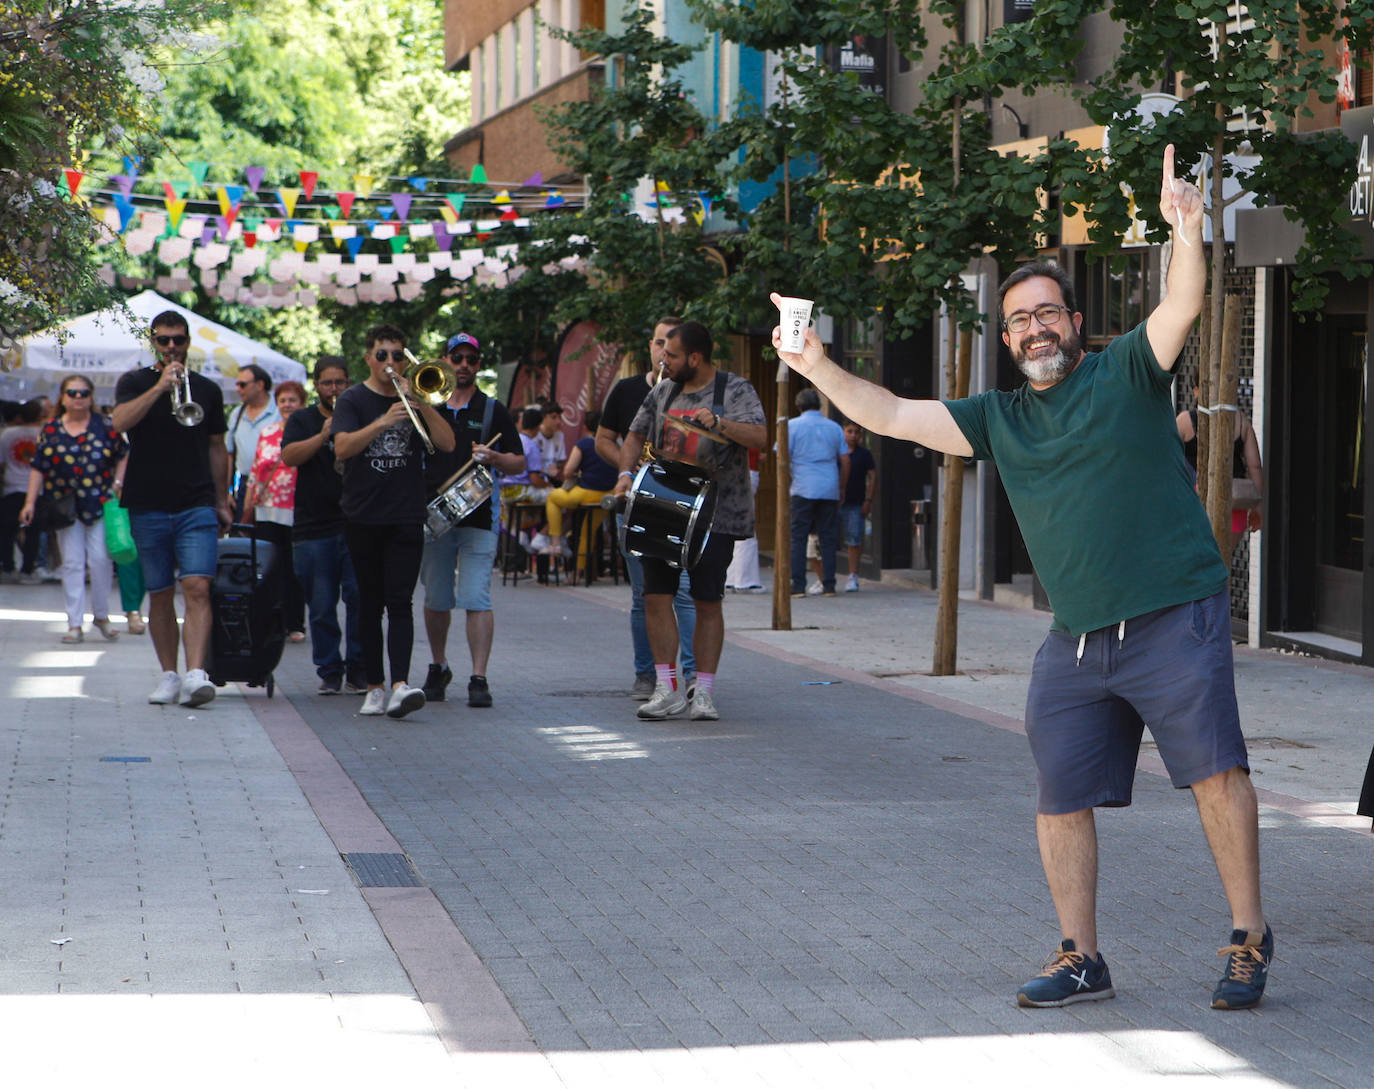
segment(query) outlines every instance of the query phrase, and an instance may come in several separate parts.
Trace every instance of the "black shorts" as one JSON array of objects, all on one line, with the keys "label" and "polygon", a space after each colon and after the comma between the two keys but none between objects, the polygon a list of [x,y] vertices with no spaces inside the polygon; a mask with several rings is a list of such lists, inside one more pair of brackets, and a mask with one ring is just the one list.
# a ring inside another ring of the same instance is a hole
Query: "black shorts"
[{"label": "black shorts", "polygon": [[[728,569],[733,557],[735,538],[711,533],[696,565],[688,574],[690,583],[690,596],[694,601],[705,602],[721,601],[724,596]],[[645,594],[675,595],[679,590],[681,571],[661,559],[645,556],[642,560]]]}]

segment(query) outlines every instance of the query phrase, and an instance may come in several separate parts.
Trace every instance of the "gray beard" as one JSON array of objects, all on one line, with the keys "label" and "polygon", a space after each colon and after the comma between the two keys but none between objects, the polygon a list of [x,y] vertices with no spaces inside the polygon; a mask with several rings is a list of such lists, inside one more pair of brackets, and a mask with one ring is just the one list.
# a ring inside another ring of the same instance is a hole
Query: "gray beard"
[{"label": "gray beard", "polygon": [[1061,346],[1052,356],[1035,359],[1029,359],[1023,356],[1015,360],[1018,367],[1029,380],[1036,383],[1056,383],[1066,378],[1072,368],[1072,363]]}]

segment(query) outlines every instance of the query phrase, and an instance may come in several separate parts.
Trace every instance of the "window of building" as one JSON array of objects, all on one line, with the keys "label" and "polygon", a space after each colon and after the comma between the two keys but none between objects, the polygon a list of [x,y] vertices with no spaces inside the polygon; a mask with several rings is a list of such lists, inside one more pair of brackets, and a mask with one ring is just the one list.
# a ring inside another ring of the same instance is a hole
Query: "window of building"
[{"label": "window of building", "polygon": [[1080,286],[1079,309],[1083,312],[1085,340],[1090,344],[1108,340],[1129,331],[1145,317],[1145,294],[1148,250],[1143,249],[1125,250],[1114,259],[1101,259],[1090,263],[1085,261],[1075,283]]}]

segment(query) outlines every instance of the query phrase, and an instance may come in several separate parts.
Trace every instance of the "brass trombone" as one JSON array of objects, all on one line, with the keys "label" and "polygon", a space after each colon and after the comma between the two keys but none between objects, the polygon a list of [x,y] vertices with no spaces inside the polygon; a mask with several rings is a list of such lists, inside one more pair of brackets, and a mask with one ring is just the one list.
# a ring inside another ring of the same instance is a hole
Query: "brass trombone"
[{"label": "brass trombone", "polygon": [[384,371],[394,384],[413,426],[419,435],[428,453],[434,454],[435,447],[427,431],[410,402],[409,396],[396,385],[398,378],[404,378],[409,384],[412,393],[426,403],[435,407],[448,401],[456,387],[456,375],[452,368],[445,363],[439,361],[423,363],[416,359],[408,349],[402,349],[409,363],[403,374],[398,376],[394,368],[387,366]]}]

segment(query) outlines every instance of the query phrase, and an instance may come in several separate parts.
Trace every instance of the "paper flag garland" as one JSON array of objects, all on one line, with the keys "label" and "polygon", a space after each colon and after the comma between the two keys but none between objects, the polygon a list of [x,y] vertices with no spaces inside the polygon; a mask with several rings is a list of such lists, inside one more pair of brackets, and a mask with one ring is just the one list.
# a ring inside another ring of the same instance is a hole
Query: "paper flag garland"
[{"label": "paper flag garland", "polygon": [[279,199],[284,210],[287,218],[294,217],[296,203],[300,193],[300,189],[290,188],[283,188],[278,190]]},{"label": "paper flag garland", "polygon": [[358,198],[366,199],[371,195],[375,180],[374,175],[356,174],[353,179]]},{"label": "paper flag garland", "polygon": [[301,185],[304,190],[307,202],[312,198],[318,178],[318,172],[314,171],[301,171],[299,174]]},{"label": "paper flag garland", "polygon": [[354,193],[350,191],[340,191],[335,194],[342,215],[345,219],[350,216],[355,197]]},{"label": "paper flag garland", "polygon": [[403,221],[407,220],[412,202],[412,197],[406,194],[398,193],[393,193],[391,196],[392,204],[399,219]]},{"label": "paper flag garland", "polygon": [[265,175],[265,168],[260,166],[250,166],[245,168],[244,172],[249,191],[256,194],[261,183]]},{"label": "paper flag garland", "polygon": [[484,166],[480,162],[473,167],[469,180],[472,184],[485,184],[488,180]]}]

